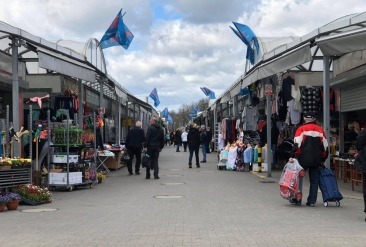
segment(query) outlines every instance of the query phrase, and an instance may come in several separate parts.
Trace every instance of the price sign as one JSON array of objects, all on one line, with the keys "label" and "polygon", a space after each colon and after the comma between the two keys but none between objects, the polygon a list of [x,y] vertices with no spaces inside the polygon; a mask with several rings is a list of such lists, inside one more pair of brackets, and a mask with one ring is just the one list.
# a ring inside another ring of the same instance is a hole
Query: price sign
[{"label": "price sign", "polygon": [[266,96],[273,95],[272,86],[273,85],[267,84],[269,85],[265,85],[265,94]]}]

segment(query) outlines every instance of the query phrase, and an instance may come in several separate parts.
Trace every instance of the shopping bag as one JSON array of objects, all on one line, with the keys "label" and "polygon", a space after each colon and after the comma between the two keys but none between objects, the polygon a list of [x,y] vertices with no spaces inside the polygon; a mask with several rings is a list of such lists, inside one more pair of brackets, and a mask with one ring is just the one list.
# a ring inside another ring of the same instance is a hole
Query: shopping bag
[{"label": "shopping bag", "polygon": [[142,167],[145,168],[150,168],[151,166],[151,161],[150,156],[146,153],[144,152],[142,156]]}]

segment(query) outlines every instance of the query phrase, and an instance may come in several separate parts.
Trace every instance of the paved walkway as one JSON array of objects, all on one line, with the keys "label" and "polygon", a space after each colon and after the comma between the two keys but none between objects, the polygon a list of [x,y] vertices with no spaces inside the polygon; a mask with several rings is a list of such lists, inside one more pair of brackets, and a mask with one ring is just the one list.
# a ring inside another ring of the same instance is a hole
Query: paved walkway
[{"label": "paved walkway", "polygon": [[[340,186],[345,199],[341,201],[341,207],[336,207],[331,202],[328,208],[323,207],[320,193],[316,208],[291,205],[279,196],[278,178],[281,171],[273,171],[271,178],[263,179],[249,172],[220,171],[216,169],[217,158],[215,153],[208,154],[208,163],[202,164],[201,168],[187,169],[188,152],[175,152],[174,147],[165,147],[161,154],[160,163],[160,180],[145,180],[144,175],[136,176],[129,176],[126,167],[110,173],[104,182],[95,186],[91,189],[79,189],[72,192],[63,191],[53,192],[53,203],[37,206],[22,206],[15,212],[6,211],[0,214],[0,246],[14,246],[18,247],[33,246],[127,246],[151,247],[192,246],[200,247],[237,246],[264,247],[269,246],[284,247],[313,246],[325,247],[350,246],[366,246],[366,238],[362,196],[360,192],[351,192],[348,187]],[[168,199],[156,199],[157,196],[174,196]],[[306,196],[308,186],[306,177],[304,188]],[[35,209],[42,212],[23,212],[29,209]],[[58,211],[47,211],[54,209]]]}]

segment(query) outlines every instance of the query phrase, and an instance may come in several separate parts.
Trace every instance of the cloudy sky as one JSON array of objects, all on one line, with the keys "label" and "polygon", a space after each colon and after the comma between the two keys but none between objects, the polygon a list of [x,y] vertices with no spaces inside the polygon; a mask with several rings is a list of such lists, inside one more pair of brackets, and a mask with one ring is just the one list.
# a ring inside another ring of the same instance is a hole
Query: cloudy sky
[{"label": "cloudy sky", "polygon": [[[50,41],[57,41],[61,39],[86,42],[90,38],[100,39],[121,8],[126,12],[123,20],[135,37],[128,50],[118,47],[112,47],[104,50],[108,73],[132,94],[144,101],[155,86],[161,102],[157,109],[162,111],[166,106],[170,110],[176,110],[183,104],[190,104],[205,97],[199,87],[207,87],[214,91],[217,98],[244,73],[246,47],[229,28],[233,21],[248,25],[260,37],[273,37],[300,36],[343,16],[366,11],[365,0],[246,0],[102,0],[0,0],[0,20]],[[153,105],[151,98],[149,102]]]}]

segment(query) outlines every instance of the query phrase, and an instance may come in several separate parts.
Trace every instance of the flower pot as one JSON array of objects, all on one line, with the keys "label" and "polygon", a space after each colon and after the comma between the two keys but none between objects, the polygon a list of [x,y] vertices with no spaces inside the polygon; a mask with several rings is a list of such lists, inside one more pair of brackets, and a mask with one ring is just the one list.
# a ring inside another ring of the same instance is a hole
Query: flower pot
[{"label": "flower pot", "polygon": [[15,201],[8,202],[6,205],[8,210],[16,210],[18,207],[20,200],[13,200]]},{"label": "flower pot", "polygon": [[0,212],[3,212],[5,210],[5,206],[7,205],[4,204],[0,204]]}]

